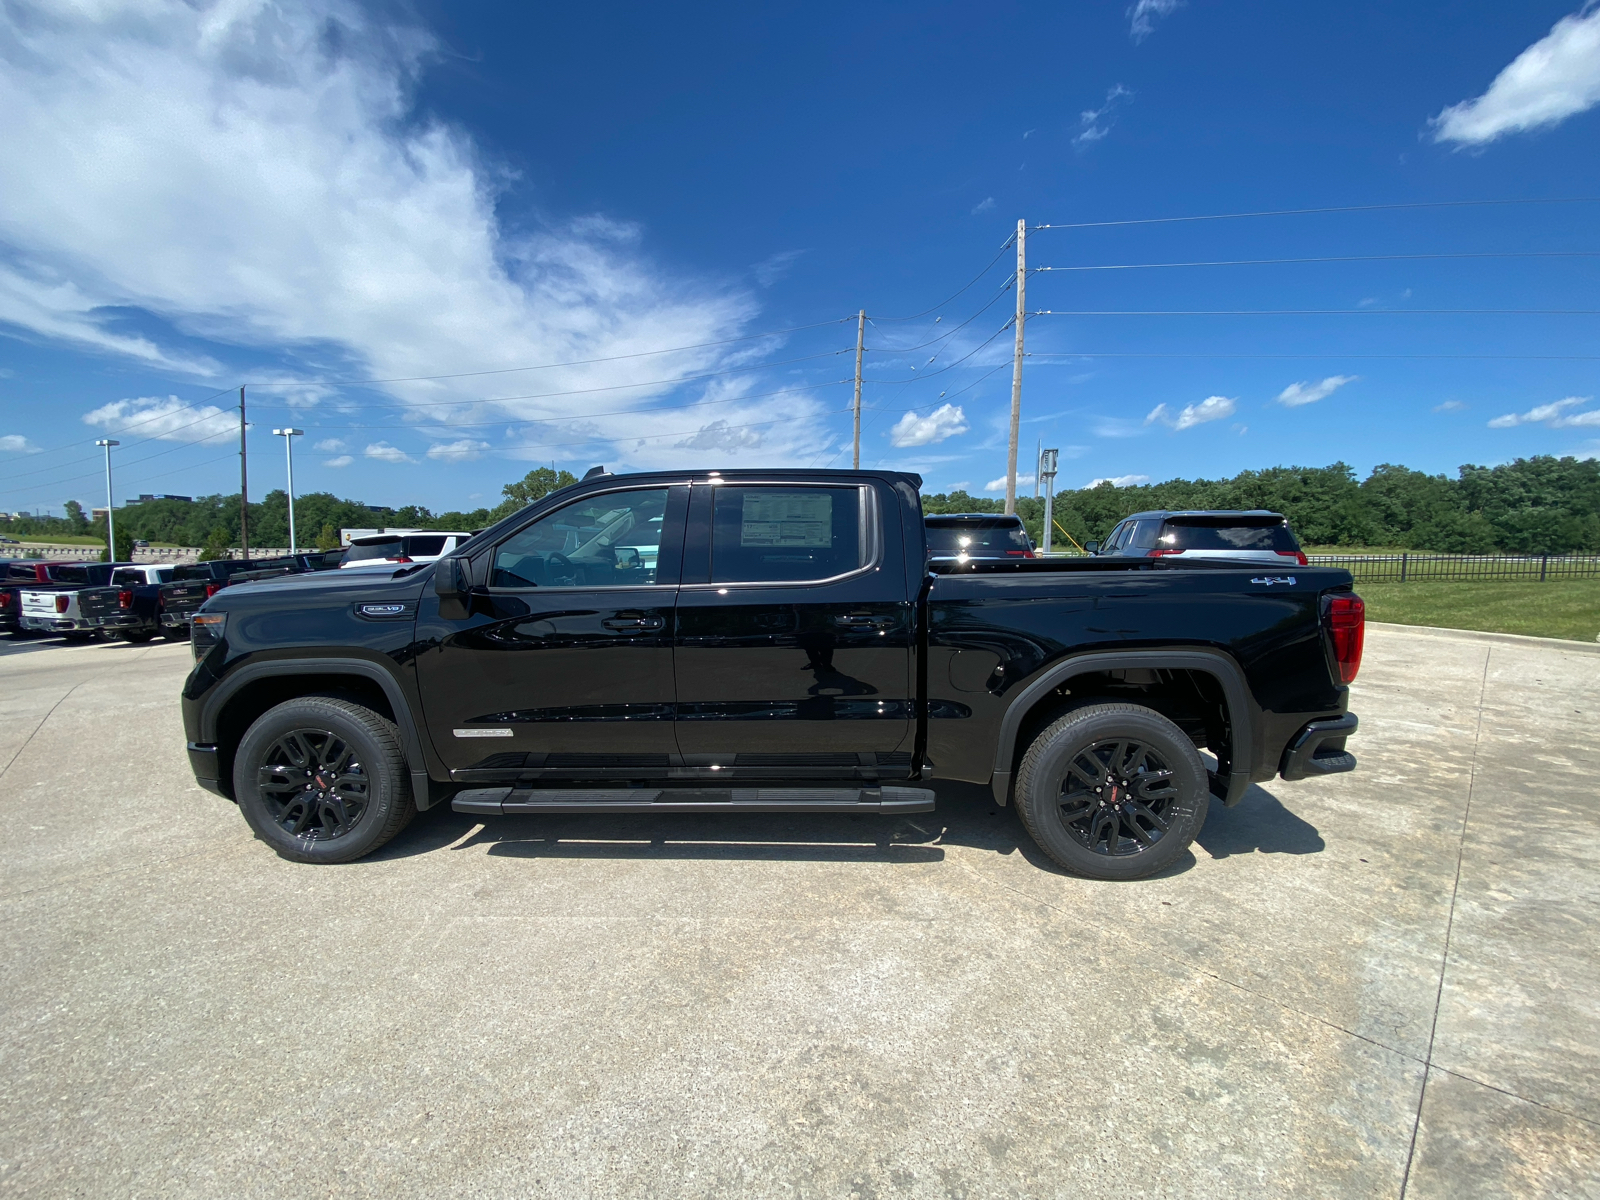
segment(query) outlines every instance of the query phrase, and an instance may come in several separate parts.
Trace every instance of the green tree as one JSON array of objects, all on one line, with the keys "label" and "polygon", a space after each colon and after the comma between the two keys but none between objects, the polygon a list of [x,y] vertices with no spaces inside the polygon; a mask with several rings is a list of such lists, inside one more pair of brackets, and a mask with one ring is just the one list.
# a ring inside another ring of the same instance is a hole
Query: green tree
[{"label": "green tree", "polygon": [[64,506],[67,520],[74,534],[81,535],[87,533],[90,524],[82,505],[75,500],[68,500]]},{"label": "green tree", "polygon": [[111,546],[101,552],[100,561],[131,562],[133,558],[133,543],[135,539],[132,532],[123,528],[119,525],[115,530],[115,553],[113,557]]},{"label": "green tree", "polygon": [[552,491],[578,483],[577,477],[567,471],[541,467],[529,472],[522,480],[502,486],[502,492],[510,506],[504,503],[495,511],[506,510],[499,515],[506,515],[541,499]]},{"label": "green tree", "polygon": [[324,523],[315,540],[315,548],[320,551],[327,551],[338,549],[340,545],[339,533],[336,527],[330,523]]},{"label": "green tree", "polygon": [[209,561],[230,558],[230,541],[226,529],[219,524],[213,527],[207,538],[199,556],[199,561]]}]

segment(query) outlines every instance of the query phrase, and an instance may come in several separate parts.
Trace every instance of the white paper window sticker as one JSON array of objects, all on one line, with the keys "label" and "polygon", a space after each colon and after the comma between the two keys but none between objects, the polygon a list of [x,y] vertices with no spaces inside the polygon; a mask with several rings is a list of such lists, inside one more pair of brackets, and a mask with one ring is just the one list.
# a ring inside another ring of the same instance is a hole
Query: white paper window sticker
[{"label": "white paper window sticker", "polygon": [[752,491],[744,493],[740,544],[744,547],[825,548],[832,545],[832,494],[820,489],[794,492]]}]

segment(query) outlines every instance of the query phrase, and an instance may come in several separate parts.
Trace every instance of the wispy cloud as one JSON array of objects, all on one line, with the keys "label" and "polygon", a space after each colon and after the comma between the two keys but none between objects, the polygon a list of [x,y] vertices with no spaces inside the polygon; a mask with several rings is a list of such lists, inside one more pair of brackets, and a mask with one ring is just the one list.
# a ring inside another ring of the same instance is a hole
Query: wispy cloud
[{"label": "wispy cloud", "polygon": [[1219,396],[1212,396],[1198,403],[1184,406],[1181,410],[1175,411],[1166,404],[1159,404],[1145,418],[1145,425],[1159,422],[1176,431],[1182,431],[1204,423],[1224,419],[1233,415],[1237,409],[1236,399]]},{"label": "wispy cloud", "polygon": [[1359,377],[1351,375],[1337,375],[1328,377],[1314,384],[1303,381],[1291,384],[1277,396],[1277,402],[1288,407],[1299,407],[1320,401],[1347,384],[1356,381]]},{"label": "wispy cloud", "polygon": [[323,462],[325,467],[337,469],[346,467],[350,465],[354,462],[354,458],[349,455],[341,455]]},{"label": "wispy cloud", "polygon": [[1108,484],[1114,487],[1130,487],[1149,483],[1151,478],[1148,474],[1128,474],[1114,477],[1101,477],[1093,479],[1084,485],[1086,489]]},{"label": "wispy cloud", "polygon": [[1506,414],[1492,419],[1487,423],[1489,428],[1507,428],[1521,425],[1542,423],[1551,428],[1563,428],[1600,426],[1600,408],[1576,413],[1571,410],[1592,401],[1593,397],[1569,397],[1564,399],[1536,407],[1525,413],[1517,414]]},{"label": "wispy cloud", "polygon": [[893,446],[902,448],[934,444],[968,431],[969,426],[961,406],[952,405],[948,403],[925,415],[907,411],[888,433]]},{"label": "wispy cloud", "polygon": [[426,453],[429,459],[455,462],[473,460],[481,457],[482,453],[492,447],[490,442],[471,439],[462,439],[453,442],[432,444]]},{"label": "wispy cloud", "polygon": [[1429,122],[1436,142],[1449,142],[1461,147],[1482,145],[1508,134],[1555,125],[1600,103],[1600,7],[1591,0],[1578,12],[1561,18],[1544,38],[1525,49],[1495,78],[1484,94],[1444,109]]},{"label": "wispy cloud", "polygon": [[1455,399],[1445,401],[1440,404],[1433,407],[1432,411],[1436,413],[1464,411],[1468,407],[1464,402]]},{"label": "wispy cloud", "polygon": [[[1024,489],[1030,488],[1034,485],[1036,477],[1033,473],[1027,474],[1018,474],[1016,481],[1017,492],[1020,496]],[[1006,478],[1002,476],[985,484],[983,491],[990,492],[1004,492],[1006,487]]]},{"label": "wispy cloud", "polygon": [[751,271],[758,284],[765,288],[770,287],[787,275],[795,262],[805,255],[806,250],[788,250],[773,254],[752,266]]},{"label": "wispy cloud", "polygon": [[394,464],[407,463],[412,463],[416,461],[402,450],[384,441],[368,444],[364,451],[365,457],[378,461]]},{"label": "wispy cloud", "polygon": [[978,215],[991,210],[995,208],[996,204],[994,197],[987,197],[972,208],[972,215]]},{"label": "wispy cloud", "polygon": [[343,451],[348,447],[343,439],[335,437],[321,440],[315,443],[313,447],[316,451],[334,453]]},{"label": "wispy cloud", "polygon": [[39,448],[23,435],[14,435],[0,435],[0,451],[16,453],[34,452]]},{"label": "wispy cloud", "polygon": [[215,442],[238,435],[237,414],[232,410],[224,410],[213,405],[188,406],[174,394],[165,398],[147,397],[118,400],[83,414],[83,422],[109,432],[129,431],[142,438],[154,438],[198,444]]},{"label": "wispy cloud", "polygon": [[1072,140],[1073,145],[1080,147],[1090,145],[1106,137],[1114,123],[1114,112],[1123,102],[1133,98],[1134,92],[1118,83],[1108,90],[1104,101],[1099,108],[1086,110],[1080,113],[1080,131]]},{"label": "wispy cloud", "polygon": [[1135,43],[1141,42],[1153,32],[1156,20],[1168,16],[1182,6],[1186,0],[1138,0],[1128,9],[1126,14],[1130,21],[1130,35]]}]

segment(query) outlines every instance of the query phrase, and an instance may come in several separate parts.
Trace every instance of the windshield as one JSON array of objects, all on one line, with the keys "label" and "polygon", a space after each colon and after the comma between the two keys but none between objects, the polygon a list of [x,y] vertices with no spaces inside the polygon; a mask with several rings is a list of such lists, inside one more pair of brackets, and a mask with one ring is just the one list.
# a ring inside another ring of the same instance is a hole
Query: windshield
[{"label": "windshield", "polygon": [[1159,548],[1175,550],[1206,550],[1211,551],[1254,550],[1295,552],[1300,548],[1286,521],[1279,519],[1269,522],[1184,522],[1168,520],[1159,539]]},{"label": "windshield", "polygon": [[1010,519],[989,521],[970,521],[928,524],[927,537],[930,557],[953,557],[965,554],[970,557],[1013,557],[1025,555],[1032,549],[1026,534],[1018,521]]}]

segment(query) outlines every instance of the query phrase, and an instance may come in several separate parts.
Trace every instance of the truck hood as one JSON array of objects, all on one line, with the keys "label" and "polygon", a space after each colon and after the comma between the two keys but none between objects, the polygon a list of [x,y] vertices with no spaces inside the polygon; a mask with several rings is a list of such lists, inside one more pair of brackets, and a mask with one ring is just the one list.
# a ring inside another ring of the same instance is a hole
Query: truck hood
[{"label": "truck hood", "polygon": [[372,594],[410,598],[420,595],[424,584],[432,580],[432,569],[416,570],[414,566],[386,564],[380,567],[318,571],[234,584],[219,591],[202,606],[204,611],[223,611],[238,607],[256,607],[264,603],[279,605],[296,603],[319,604],[330,599],[340,598],[352,600]]}]

